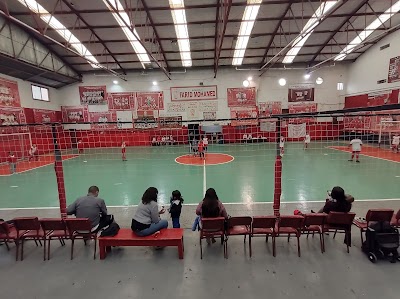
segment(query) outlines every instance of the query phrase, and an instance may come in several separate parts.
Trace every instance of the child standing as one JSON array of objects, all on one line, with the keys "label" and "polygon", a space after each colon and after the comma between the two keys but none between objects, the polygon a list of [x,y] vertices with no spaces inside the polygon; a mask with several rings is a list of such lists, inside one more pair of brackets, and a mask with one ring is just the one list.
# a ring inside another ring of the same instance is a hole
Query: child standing
[{"label": "child standing", "polygon": [[127,161],[126,156],[126,145],[125,141],[123,141],[121,146],[122,160],[123,161]]},{"label": "child standing", "polygon": [[360,139],[356,137],[350,141],[349,148],[351,145],[352,149],[352,155],[350,160],[349,158],[349,161],[353,161],[355,155],[356,159],[356,162],[359,163],[359,156],[361,151],[362,145],[363,144],[361,140],[362,139]]},{"label": "child standing", "polygon": [[198,150],[199,156],[201,160],[205,160],[204,145],[203,140],[200,140],[198,144]]},{"label": "child standing", "polygon": [[8,160],[10,167],[10,173],[13,174],[16,172],[17,159],[13,152],[9,152]]},{"label": "child standing", "polygon": [[311,138],[310,136],[309,133],[306,133],[306,135],[304,141],[304,149],[307,149],[308,147],[309,142],[310,144]]},{"label": "child standing", "polygon": [[170,207],[169,211],[171,215],[172,220],[173,228],[180,228],[180,217],[182,208],[182,204],[184,200],[181,195],[180,191],[176,190],[172,192],[172,195],[170,199]]},{"label": "child standing", "polygon": [[393,152],[398,153],[399,151],[400,138],[399,134],[395,134],[393,137],[392,144],[392,148]]},{"label": "child standing", "polygon": [[282,135],[280,138],[280,145],[279,143],[280,147],[280,155],[283,156],[284,152],[285,139]]}]

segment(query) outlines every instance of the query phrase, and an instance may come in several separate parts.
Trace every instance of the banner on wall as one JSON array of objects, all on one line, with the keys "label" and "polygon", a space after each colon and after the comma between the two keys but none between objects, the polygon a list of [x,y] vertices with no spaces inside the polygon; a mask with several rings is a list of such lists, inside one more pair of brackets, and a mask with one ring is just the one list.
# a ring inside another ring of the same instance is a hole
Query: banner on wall
[{"label": "banner on wall", "polygon": [[216,112],[211,112],[207,111],[209,112],[203,112],[203,119],[206,120],[215,120],[217,119],[216,114]]},{"label": "banner on wall", "polygon": [[[317,104],[315,103],[300,103],[298,104],[289,104],[288,106],[289,114],[312,113],[317,111]],[[292,118],[288,120],[291,123],[308,123],[313,121],[313,118]]]},{"label": "banner on wall", "polygon": [[182,116],[169,116],[167,117],[159,117],[159,125],[161,129],[177,129],[182,128]]},{"label": "banner on wall", "polygon": [[400,56],[396,56],[398,57],[391,58],[389,62],[388,79],[388,83],[392,83],[395,82],[400,81]]},{"label": "banner on wall", "polygon": [[201,101],[197,104],[199,104],[199,111],[206,112],[211,112],[218,111],[218,101],[213,101],[209,100],[211,101]]},{"label": "banner on wall", "polygon": [[109,112],[89,112],[89,121],[92,122],[91,127],[91,129],[97,130],[116,129],[118,124],[114,123],[108,123],[111,122],[115,122],[117,121],[116,117],[116,113],[111,111],[107,111]]},{"label": "banner on wall", "polygon": [[107,100],[109,109],[114,110],[132,110],[134,109],[135,97],[136,93],[134,92],[119,92],[117,93],[108,93],[107,96]]},{"label": "banner on wall", "polygon": [[26,119],[25,114],[23,108],[11,107],[0,107],[0,132],[3,133],[15,133],[20,132],[27,131],[27,127],[9,127],[7,126],[26,124]]},{"label": "banner on wall", "polygon": [[170,87],[171,97],[171,101],[188,101],[211,100],[217,100],[217,85],[211,86],[199,86],[177,87]]},{"label": "banner on wall", "polygon": [[144,110],[148,111],[153,110],[164,110],[164,103],[163,92],[138,92],[136,93],[137,99],[137,109],[140,110],[144,111]]},{"label": "banner on wall", "polygon": [[100,105],[107,104],[106,93],[106,86],[79,86],[80,103],[83,105]]},{"label": "banner on wall", "polygon": [[367,106],[378,106],[391,104],[395,104],[399,103],[400,99],[399,88],[394,90],[383,91],[371,93],[368,94],[368,99]]},{"label": "banner on wall", "polygon": [[88,109],[87,105],[83,106],[63,106],[61,107],[62,115],[62,121],[65,123],[81,123],[88,122],[89,120]]},{"label": "banner on wall", "polygon": [[315,88],[314,84],[295,84],[297,85],[293,85],[289,86],[288,93],[288,102],[297,102],[314,101],[314,96]]},{"label": "banner on wall", "polygon": [[275,102],[263,102],[258,104],[259,117],[271,117],[271,115],[275,115],[282,114],[282,103],[278,101],[273,101]]},{"label": "banner on wall", "polygon": [[33,109],[34,119],[34,120],[36,124],[49,123],[54,123],[58,121],[56,111],[41,109]]},{"label": "banner on wall", "polygon": [[256,106],[256,90],[255,86],[250,88],[228,88],[227,91],[227,95],[228,107],[249,106]]},{"label": "banner on wall", "polygon": [[19,107],[21,106],[18,87],[18,83],[15,81],[8,80],[3,78],[0,78],[0,106],[11,107]]},{"label": "banner on wall", "polygon": [[156,118],[155,113],[157,111],[142,110],[138,110],[137,113],[137,118],[134,123],[134,128],[137,129],[148,129],[157,128],[158,126],[158,122],[156,122]]},{"label": "banner on wall", "polygon": [[167,103],[167,112],[171,113],[175,113],[184,112],[186,111],[186,103],[184,102],[173,102],[171,103]]},{"label": "banner on wall", "polygon": [[304,138],[306,135],[306,123],[302,123],[300,124],[289,124],[288,127],[288,138]]},{"label": "banner on wall", "polygon": [[263,120],[261,121],[260,122],[260,131],[267,132],[275,132],[276,130],[276,119],[275,121],[269,120]]},{"label": "banner on wall", "polygon": [[186,111],[187,113],[187,119],[190,120],[197,120],[200,118],[199,115],[199,111],[198,102],[189,102],[191,103],[187,103]]},{"label": "banner on wall", "polygon": [[258,125],[258,121],[257,116],[258,118],[257,108],[255,107],[231,107],[230,110],[231,122],[231,126],[239,126],[254,125]]}]

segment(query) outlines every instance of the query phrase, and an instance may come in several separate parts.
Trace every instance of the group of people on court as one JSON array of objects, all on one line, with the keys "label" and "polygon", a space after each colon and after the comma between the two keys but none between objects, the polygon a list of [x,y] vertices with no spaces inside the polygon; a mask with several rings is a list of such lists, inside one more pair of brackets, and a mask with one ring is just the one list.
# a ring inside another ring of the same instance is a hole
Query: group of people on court
[{"label": "group of people on court", "polygon": [[[7,156],[7,161],[10,167],[10,173],[11,175],[16,173],[17,171],[17,163],[18,159],[14,152],[12,151],[10,151],[8,157]],[[38,149],[36,145],[34,143],[30,148],[28,152],[28,161],[33,161],[31,160],[37,161],[39,160],[38,151]]]},{"label": "group of people on court", "polygon": [[189,141],[190,151],[194,157],[198,156],[201,158],[199,159],[205,160],[205,152],[207,152],[208,148],[208,139],[205,135],[199,140],[198,141],[195,135],[191,141]]}]

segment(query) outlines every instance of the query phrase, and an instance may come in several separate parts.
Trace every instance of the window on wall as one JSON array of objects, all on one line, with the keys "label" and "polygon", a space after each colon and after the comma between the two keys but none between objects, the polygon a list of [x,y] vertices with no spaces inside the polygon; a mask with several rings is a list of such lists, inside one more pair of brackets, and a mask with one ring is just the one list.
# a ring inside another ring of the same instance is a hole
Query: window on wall
[{"label": "window on wall", "polygon": [[41,87],[36,85],[32,85],[32,96],[34,100],[46,101],[48,102],[50,101],[49,96],[49,92],[48,88]]},{"label": "window on wall", "polygon": [[344,84],[342,82],[338,82],[340,83],[337,83],[337,90],[340,91],[344,90]]}]

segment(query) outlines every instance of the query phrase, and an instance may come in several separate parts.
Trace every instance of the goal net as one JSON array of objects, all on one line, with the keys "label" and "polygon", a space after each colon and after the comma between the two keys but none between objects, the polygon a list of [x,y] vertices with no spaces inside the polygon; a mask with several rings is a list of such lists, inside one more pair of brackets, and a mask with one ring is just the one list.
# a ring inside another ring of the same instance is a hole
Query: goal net
[{"label": "goal net", "polygon": [[25,159],[28,155],[29,150],[32,144],[31,135],[30,133],[11,133],[9,134],[0,134],[0,162],[2,163],[6,162],[10,152],[14,153],[17,159],[21,160]]},{"label": "goal net", "polygon": [[390,147],[394,136],[396,135],[400,135],[400,121],[388,120],[381,120],[379,124],[379,146],[382,147],[386,147],[384,148]]}]

